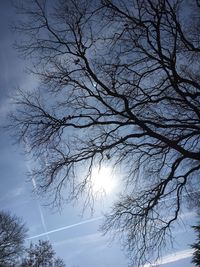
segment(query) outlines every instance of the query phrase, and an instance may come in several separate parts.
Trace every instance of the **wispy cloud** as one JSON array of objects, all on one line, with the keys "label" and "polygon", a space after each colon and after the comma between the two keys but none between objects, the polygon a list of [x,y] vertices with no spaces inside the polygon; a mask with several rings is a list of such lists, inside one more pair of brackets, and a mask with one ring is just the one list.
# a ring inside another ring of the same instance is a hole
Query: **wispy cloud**
[{"label": "wispy cloud", "polygon": [[161,259],[157,261],[153,264],[146,264],[142,267],[152,267],[161,265],[170,263],[175,262],[179,260],[185,259],[191,257],[193,253],[193,250],[191,249],[186,249],[188,250],[183,250],[166,256]]},{"label": "wispy cloud", "polygon": [[99,253],[104,253],[104,251],[108,252],[108,238],[105,236],[101,236],[103,235],[99,232],[95,233],[83,235],[76,237],[68,238],[64,240],[55,242],[53,242],[53,246],[58,248],[58,252],[63,245],[65,245],[65,250],[68,245],[67,250],[70,250],[70,253],[66,254],[66,261],[68,262],[72,261],[73,263],[75,258],[79,258],[79,259],[83,257],[83,255],[90,253],[94,255],[99,255]]},{"label": "wispy cloud", "polygon": [[61,246],[66,244],[70,244],[70,245],[74,243],[77,244],[85,246],[85,245],[104,240],[108,239],[100,233],[98,232],[96,233],[88,234],[86,235],[82,235],[77,237],[69,238],[65,240],[54,242],[54,245],[57,246]]},{"label": "wispy cloud", "polygon": [[45,232],[44,232],[40,234],[29,237],[26,239],[28,240],[40,237],[51,234],[61,231],[69,229],[82,225],[96,221],[97,221],[103,218],[102,216],[100,217],[98,217],[86,220],[73,224],[58,228]]},{"label": "wispy cloud", "polygon": [[10,190],[4,194],[4,195],[0,197],[0,201],[6,201],[6,200],[15,198],[20,196],[25,192],[25,188],[22,184],[22,186],[17,187],[11,190]]},{"label": "wispy cloud", "polygon": [[[12,84],[8,86],[7,84],[8,82],[4,85],[6,90],[9,92],[2,97],[1,95],[0,108],[0,116],[1,120],[0,124],[7,125],[7,115],[15,111],[17,107],[17,105],[15,104],[18,93],[18,88],[23,89],[23,91],[27,92],[31,92],[35,89],[33,88],[37,88],[39,84],[39,80],[34,77],[35,76],[29,75],[22,75],[22,77],[18,78],[15,82],[15,78],[13,78],[14,81],[17,85]],[[10,75],[11,77],[15,74],[11,73]],[[10,83],[10,79],[9,77],[9,81]],[[4,74],[5,76],[7,75],[5,74]],[[4,121],[2,120],[5,120],[5,123]],[[1,93],[1,89],[0,91]]]},{"label": "wispy cloud", "polygon": [[5,117],[6,117],[6,116],[11,110],[12,109],[11,104],[11,100],[7,98],[3,103],[0,103],[0,113],[1,119]]}]

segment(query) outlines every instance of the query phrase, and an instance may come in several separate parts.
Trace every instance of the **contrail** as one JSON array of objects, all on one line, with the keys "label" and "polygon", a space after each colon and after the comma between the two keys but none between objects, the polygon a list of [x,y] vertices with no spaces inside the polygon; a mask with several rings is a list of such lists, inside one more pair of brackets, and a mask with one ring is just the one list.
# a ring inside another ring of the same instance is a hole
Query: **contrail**
[{"label": "contrail", "polygon": [[[37,201],[36,199],[38,208],[40,215],[41,220],[43,227],[44,231],[47,231],[47,228],[45,222],[44,216],[41,205],[40,204],[38,200]],[[34,190],[37,190],[36,182],[34,178],[31,179],[33,186]]]},{"label": "contrail", "polygon": [[[43,228],[44,231],[47,232],[47,227],[45,222],[44,215],[42,209],[42,208],[38,199],[36,200],[40,216],[41,221]],[[31,180],[34,190],[38,191],[37,190],[37,185],[35,180],[33,176]],[[28,140],[26,138],[25,143],[25,148],[27,152],[30,151]],[[30,164],[29,166],[30,162],[30,160],[28,157],[28,163],[26,165],[27,168],[30,173],[31,173],[32,170],[31,169]],[[47,234],[48,240],[49,238]]]},{"label": "contrail", "polygon": [[190,258],[192,255],[194,251],[193,249],[189,249],[185,250],[179,251],[175,253],[174,253],[164,256],[164,257],[153,264],[146,264],[142,266],[139,267],[155,267],[161,265],[167,264],[181,260],[188,258]]},{"label": "contrail", "polygon": [[[38,199],[36,200],[40,216],[41,221],[43,228],[44,231],[47,232],[47,229],[45,221],[44,216],[41,205],[40,204]],[[34,190],[37,190],[37,187],[36,182],[34,178],[31,179],[33,186]],[[47,235],[47,236],[49,240],[48,233]]]},{"label": "contrail", "polygon": [[[182,194],[183,197],[185,197],[191,194],[197,193],[200,192],[200,190],[195,190],[197,191],[192,191]],[[165,199],[163,199],[158,202],[163,202],[173,199],[177,198],[177,196],[173,196]]]},{"label": "contrail", "polygon": [[[101,217],[97,217],[92,219],[90,219],[77,223],[54,229],[49,231],[45,230],[46,231],[42,233],[37,235],[32,236],[27,238],[27,240],[29,240],[40,237],[50,234],[65,230],[69,229],[85,224],[102,219],[103,217],[102,215]],[[43,224],[43,227],[46,228],[42,211],[40,213],[41,216],[41,220]],[[193,191],[187,193],[190,194],[195,193],[200,191],[198,190],[197,191]],[[168,198],[167,200],[173,199],[175,197],[170,197],[172,198]],[[39,210],[41,210],[41,208],[39,204],[38,207],[39,205]],[[35,183],[34,179],[33,181],[32,180],[33,184]]]},{"label": "contrail", "polygon": [[48,231],[42,233],[37,235],[26,238],[26,240],[29,240],[40,237],[50,234],[54,233],[68,229],[69,229],[85,224],[93,222],[99,220],[103,218],[103,216],[99,217],[97,217],[92,219],[84,220],[86,221],[81,221],[81,222],[70,225],[69,225],[62,227],[58,228]]}]

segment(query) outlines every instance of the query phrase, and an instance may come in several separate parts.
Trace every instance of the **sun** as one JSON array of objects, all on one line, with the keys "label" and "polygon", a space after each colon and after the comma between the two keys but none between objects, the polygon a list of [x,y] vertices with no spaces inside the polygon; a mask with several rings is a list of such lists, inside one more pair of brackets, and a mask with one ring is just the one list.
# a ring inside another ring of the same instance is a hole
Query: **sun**
[{"label": "sun", "polygon": [[95,167],[92,172],[91,177],[92,189],[94,193],[107,193],[105,194],[111,193],[114,189],[116,185],[113,173],[111,168],[106,166],[102,166],[99,168],[100,167]]}]

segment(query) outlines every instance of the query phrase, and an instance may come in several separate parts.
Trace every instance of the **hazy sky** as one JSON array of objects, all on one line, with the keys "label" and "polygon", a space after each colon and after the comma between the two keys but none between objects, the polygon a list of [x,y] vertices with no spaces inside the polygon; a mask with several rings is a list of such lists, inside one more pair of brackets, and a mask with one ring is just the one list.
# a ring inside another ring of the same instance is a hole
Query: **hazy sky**
[{"label": "hazy sky", "polygon": [[[31,240],[35,242],[39,239],[49,239],[53,245],[58,255],[65,260],[67,266],[90,267],[90,266],[101,267],[124,267],[128,265],[128,261],[125,255],[120,249],[119,242],[113,243],[109,243],[108,237],[102,237],[98,229],[99,225],[102,221],[101,214],[105,209],[109,208],[104,200],[104,204],[97,203],[97,210],[93,217],[86,213],[81,217],[81,209],[78,205],[74,206],[64,206],[60,213],[53,211],[48,207],[42,207],[43,202],[36,199],[32,192],[33,187],[31,183],[27,181],[26,173],[31,167],[31,162],[29,162],[23,153],[23,148],[18,145],[13,146],[13,141],[6,131],[0,130],[0,208],[7,210],[22,218],[29,228],[29,238],[37,236]],[[0,36],[1,36],[0,49],[0,125],[5,122],[8,111],[12,109],[9,96],[12,96],[18,87],[27,89],[36,87],[38,82],[36,78],[27,75],[24,71],[29,63],[19,59],[16,52],[13,48],[13,43],[17,36],[9,30],[9,25],[16,17],[9,0],[0,0]],[[186,212],[182,218],[185,223],[174,229],[175,242],[173,251],[167,251],[163,261],[162,267],[186,267],[193,266],[190,262],[191,251],[189,246],[194,240],[194,235],[191,229],[187,224],[191,225],[194,224],[194,214],[191,212]],[[46,231],[50,233],[47,235],[42,235]],[[176,255],[171,253],[177,251]],[[112,195],[107,197],[112,198]],[[27,240],[27,243],[31,241]]]}]

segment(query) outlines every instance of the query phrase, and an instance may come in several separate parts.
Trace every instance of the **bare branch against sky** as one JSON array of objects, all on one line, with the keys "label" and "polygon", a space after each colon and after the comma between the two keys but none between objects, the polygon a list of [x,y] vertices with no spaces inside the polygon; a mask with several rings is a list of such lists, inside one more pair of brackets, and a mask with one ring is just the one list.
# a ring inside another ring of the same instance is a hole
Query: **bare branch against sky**
[{"label": "bare branch against sky", "polygon": [[24,57],[32,61],[31,72],[36,74],[41,80],[41,84],[37,90],[29,92],[21,89],[16,99],[17,110],[11,116],[11,127],[19,141],[27,142],[36,160],[35,169],[31,172],[37,182],[40,194],[44,193],[53,196],[53,203],[61,204],[62,199],[69,201],[84,200],[85,205],[93,207],[94,195],[92,183],[92,174],[94,167],[108,165],[114,168],[120,166],[123,178],[121,182],[121,195],[106,218],[102,230],[106,233],[111,231],[121,238],[123,246],[127,249],[132,263],[138,266],[160,257],[162,248],[170,241],[171,230],[185,204],[185,193],[199,190],[200,150],[200,86],[199,82],[200,46],[199,32],[200,26],[198,1],[160,0],[129,1],[117,0],[88,1],[84,0],[54,1],[33,0],[22,1],[18,9],[21,13],[21,21],[17,26],[17,30],[22,33],[21,42],[17,44],[17,48]]}]

